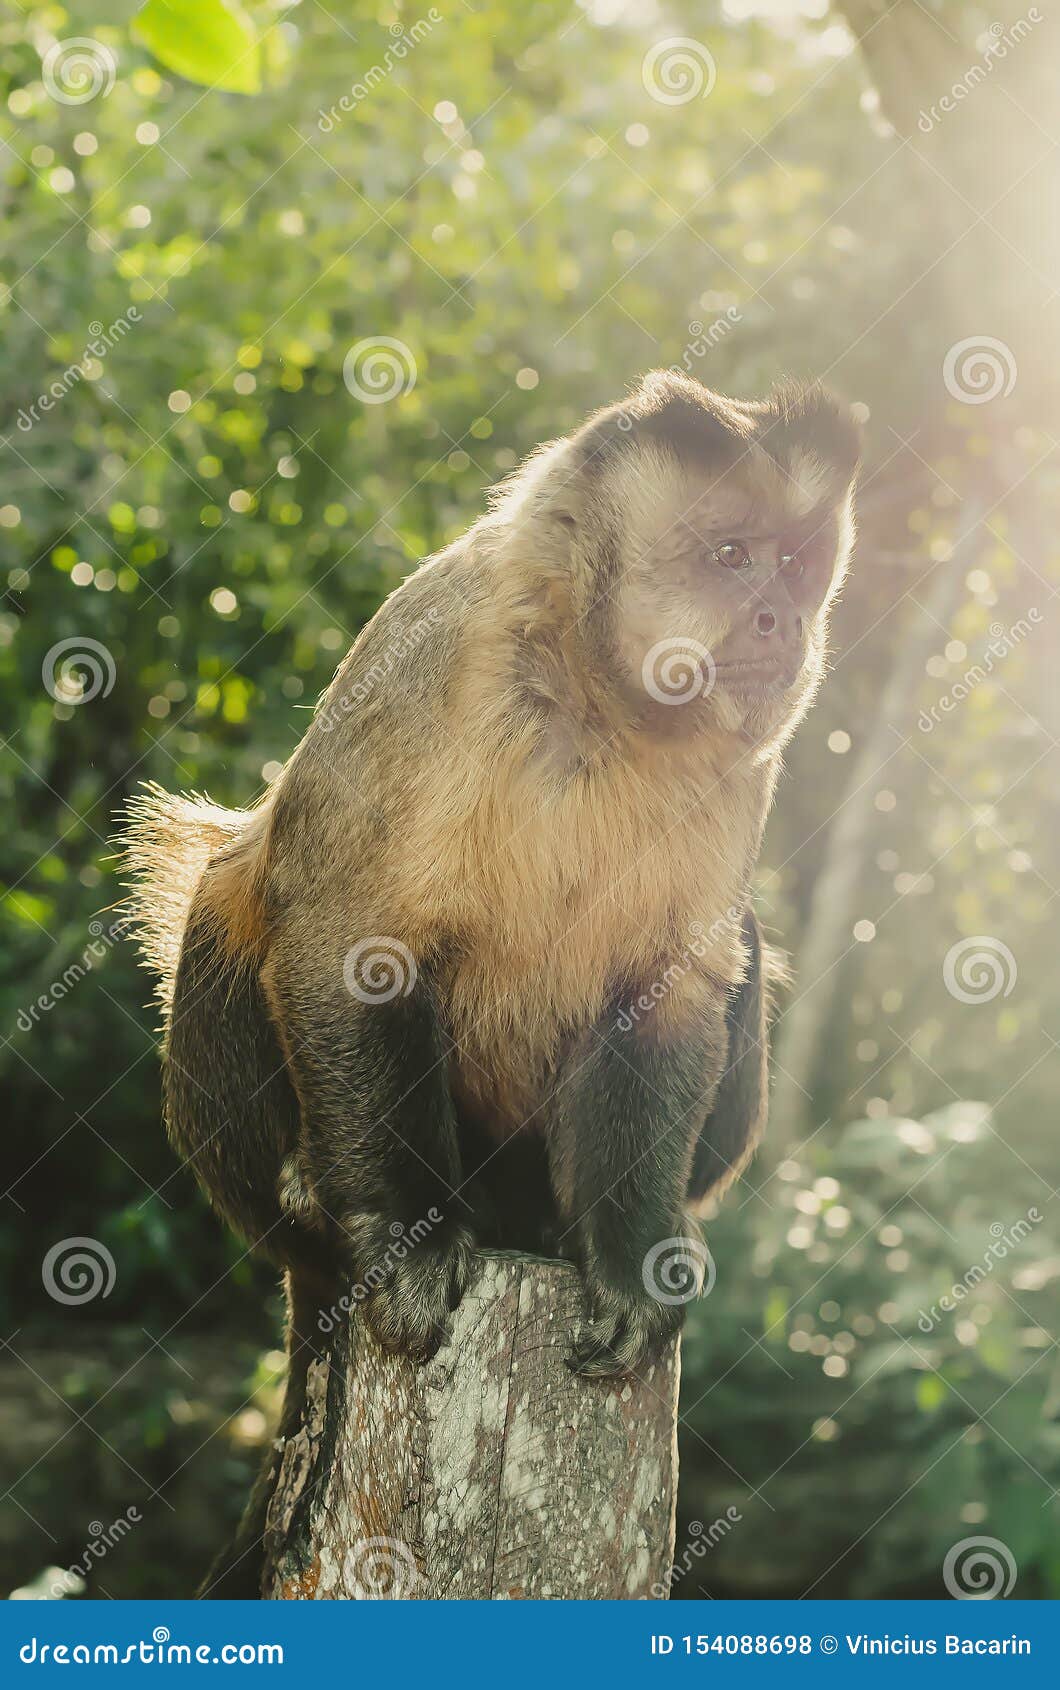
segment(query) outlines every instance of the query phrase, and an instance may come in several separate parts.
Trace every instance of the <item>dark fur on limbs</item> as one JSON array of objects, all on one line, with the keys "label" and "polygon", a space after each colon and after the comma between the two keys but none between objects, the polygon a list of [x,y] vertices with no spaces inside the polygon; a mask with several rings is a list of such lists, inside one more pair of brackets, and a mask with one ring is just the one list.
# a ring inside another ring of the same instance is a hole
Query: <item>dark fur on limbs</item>
[{"label": "dark fur on limbs", "polygon": [[331,1269],[317,1237],[292,1223],[277,1205],[276,1172],[296,1145],[300,1126],[298,1103],[255,968],[230,956],[201,901],[196,901],[189,916],[177,968],[165,1051],[164,1106],[168,1135],[227,1224],[277,1264],[299,1261],[310,1278],[328,1279]]},{"label": "dark fur on limbs", "polygon": [[[369,1004],[357,1001],[339,982],[330,994],[323,982],[286,978],[279,999],[290,1047],[289,1060],[303,1115],[298,1167],[316,1216],[323,1220],[349,1270],[369,1288],[364,1307],[376,1334],[384,1345],[422,1360],[433,1354],[446,1333],[449,1313],[459,1302],[470,1275],[473,1240],[460,1215],[469,1212],[457,1193],[461,1178],[456,1116],[448,1085],[448,1052],[430,982],[421,971],[408,994]],[[396,1242],[426,1221],[432,1226],[413,1248],[396,1250]]]},{"label": "dark fur on limbs", "polygon": [[709,1195],[720,1195],[743,1171],[763,1134],[768,1108],[768,995],[761,930],[752,909],[744,916],[743,935],[750,957],[746,978],[730,996],[726,1009],[727,1051],[725,1065],[714,1101],[695,1146],[688,1198],[697,1207]]},{"label": "dark fur on limbs", "polygon": [[720,997],[712,1012],[701,1012],[695,1027],[678,1038],[657,1039],[653,1030],[635,1026],[626,1031],[613,1011],[577,1043],[557,1081],[556,1116],[550,1137],[553,1178],[562,1207],[570,1217],[587,1286],[588,1319],[575,1341],[569,1364],[579,1373],[599,1377],[636,1369],[682,1323],[682,1307],[653,1296],[644,1264],[654,1246],[690,1232],[685,1210],[693,1148],[700,1123],[712,1104],[725,1057],[724,1000]]}]

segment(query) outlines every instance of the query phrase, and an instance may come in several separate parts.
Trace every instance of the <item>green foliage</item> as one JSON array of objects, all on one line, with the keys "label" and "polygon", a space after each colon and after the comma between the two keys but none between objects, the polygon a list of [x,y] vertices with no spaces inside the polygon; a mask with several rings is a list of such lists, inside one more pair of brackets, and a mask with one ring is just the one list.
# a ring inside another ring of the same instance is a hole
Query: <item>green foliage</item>
[{"label": "green foliage", "polygon": [[706,1523],[734,1506],[742,1519],[700,1563],[681,1594],[946,1595],[940,1569],[951,1545],[980,1531],[1000,1538],[1017,1558],[1022,1596],[1055,1593],[1055,1532],[1047,1500],[1060,1466],[1056,1421],[1060,1376],[1051,1324],[1060,1267],[1046,1195],[1032,1173],[1013,1179],[1010,1154],[981,1105],[952,1104],[921,1120],[862,1120],[751,1176],[743,1207],[728,1208],[710,1232],[718,1283],[695,1313],[685,1352],[682,1403],[683,1510]]},{"label": "green foliage", "polygon": [[[272,1277],[222,1234],[162,1142],[150,987],[112,925],[114,819],[141,779],[252,803],[299,740],[310,708],[360,625],[419,559],[467,526],[491,481],[653,364],[677,364],[722,390],[760,394],[782,370],[823,375],[869,412],[860,558],[839,612],[834,673],[788,760],[759,878],[764,920],[795,955],[852,761],[873,729],[887,680],[964,528],[965,502],[1006,462],[1005,483],[1036,491],[1030,513],[991,507],[990,532],[894,728],[893,752],[873,775],[877,829],[856,875],[858,913],[875,935],[848,947],[814,1096],[815,1137],[753,1170],[709,1233],[720,1276],[685,1345],[683,1516],[709,1522],[735,1499],[745,1518],[694,1575],[724,1592],[936,1593],[944,1549],[977,1528],[1007,1539],[1021,1563],[1019,1595],[1060,1590],[1038,1473],[1057,1483],[1055,1355],[1040,1340],[1055,1273],[1042,1224],[978,1288],[973,1306],[921,1333],[917,1318],[984,1253],[992,1226],[1049,1206],[1058,1178],[1049,1028],[1060,1006],[1048,924],[1060,863],[1055,811],[1055,635],[1044,620],[927,733],[916,722],[980,658],[991,628],[1048,608],[1057,579],[1056,470],[1035,427],[998,433],[986,410],[948,402],[939,374],[947,346],[984,325],[946,306],[944,277],[965,288],[961,254],[928,269],[921,177],[882,119],[848,35],[810,3],[768,23],[755,6],[571,7],[563,0],[328,11],[151,0],[145,9],[39,5],[5,22],[0,167],[8,238],[0,265],[0,337],[5,373],[0,504],[0,800],[16,822],[0,840],[0,1061],[17,1176],[0,1228],[8,1317],[91,1347],[117,1325],[137,1339],[224,1329],[274,1343]],[[40,1258],[54,1240],[83,1234],[104,1242],[118,1269],[107,1299],[64,1309],[44,1294]],[[969,1005],[944,990],[943,961],[957,939],[999,935],[1019,963],[1011,993]],[[662,34],[699,40],[717,67],[710,95],[670,106],[646,86],[644,56]],[[114,85],[85,101],[54,98],[41,69],[53,41],[89,36],[116,62]],[[174,1438],[125,1384],[107,1396],[94,1423],[123,1452]],[[375,404],[357,348],[384,338],[404,347],[401,394]],[[62,1511],[108,1518],[95,1471],[62,1484]],[[995,1105],[967,1140],[941,1110],[968,1095]],[[11,1575],[21,1583],[51,1551],[27,1535]],[[160,1561],[151,1593],[188,1588]],[[154,1504],[158,1545],[176,1528]]]},{"label": "green foliage", "polygon": [[252,24],[243,12],[218,0],[149,0],[134,20],[133,32],[167,68],[192,81],[217,90],[254,94],[261,88],[260,47]]}]

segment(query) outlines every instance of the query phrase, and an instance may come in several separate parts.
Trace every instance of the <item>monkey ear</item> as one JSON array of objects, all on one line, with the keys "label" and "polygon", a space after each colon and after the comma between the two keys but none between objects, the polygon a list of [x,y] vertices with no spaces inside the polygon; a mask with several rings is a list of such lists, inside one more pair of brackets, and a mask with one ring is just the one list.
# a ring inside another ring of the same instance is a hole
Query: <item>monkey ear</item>
[{"label": "monkey ear", "polygon": [[556,555],[570,561],[573,557],[581,524],[577,496],[573,488],[562,489],[560,498],[547,498],[543,500],[537,518],[542,534],[547,536],[549,545]]},{"label": "monkey ear", "polygon": [[837,502],[849,487],[857,471],[863,445],[861,421],[855,411],[818,382],[802,383],[788,379],[776,384],[768,399],[756,407],[763,443],[770,454],[786,462],[796,455],[811,455],[821,471],[831,481],[830,494]]},{"label": "monkey ear", "polygon": [[581,524],[585,493],[580,474],[581,464],[569,441],[565,439],[553,443],[530,461],[537,472],[533,498],[534,518],[549,526],[560,536],[569,538]]}]

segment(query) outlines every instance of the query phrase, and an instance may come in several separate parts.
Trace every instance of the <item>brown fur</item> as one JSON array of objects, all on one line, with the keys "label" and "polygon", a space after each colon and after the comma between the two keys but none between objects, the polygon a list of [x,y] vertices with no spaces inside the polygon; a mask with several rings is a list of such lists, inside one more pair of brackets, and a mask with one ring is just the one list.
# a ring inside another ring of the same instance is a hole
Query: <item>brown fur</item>
[{"label": "brown fur", "polygon": [[[354,643],[299,746],[257,810],[236,813],[151,790],[133,815],[128,847],[146,956],[168,1011],[185,927],[194,911],[198,944],[216,932],[220,956],[251,971],[303,1107],[302,1155],[307,1150],[305,1085],[334,1090],[338,1114],[351,1086],[343,964],[352,948],[376,937],[397,940],[429,981],[451,1049],[445,1060],[451,1094],[498,1145],[522,1130],[550,1132],[555,1076],[614,1004],[674,975],[649,1021],[632,1035],[660,1051],[717,1047],[725,1006],[748,970],[743,911],[784,744],[810,703],[822,674],[828,607],[841,580],[851,539],[852,435],[838,408],[821,396],[787,394],[763,405],[740,405],[665,374],[649,378],[633,397],[533,456],[464,538],[424,564],[390,597]],[[782,680],[748,681],[743,671],[756,606],[783,601],[778,559],[803,539],[829,551],[813,593],[805,595],[805,641],[798,669]],[[716,684],[678,707],[645,682],[652,651],[676,640],[718,658]],[[299,1171],[286,1127],[269,1150],[276,1214],[304,1222],[321,1194]],[[729,574],[710,561],[719,542],[732,533],[754,535],[755,567]],[[170,1121],[186,1154],[198,1134]]]}]

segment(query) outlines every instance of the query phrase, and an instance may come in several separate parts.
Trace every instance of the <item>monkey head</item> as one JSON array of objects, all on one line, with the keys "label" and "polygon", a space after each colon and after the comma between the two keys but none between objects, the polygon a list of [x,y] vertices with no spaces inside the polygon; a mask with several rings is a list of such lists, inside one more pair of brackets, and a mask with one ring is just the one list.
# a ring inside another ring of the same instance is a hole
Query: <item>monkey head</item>
[{"label": "monkey head", "polygon": [[581,621],[597,676],[617,690],[640,724],[664,734],[679,734],[719,726],[750,740],[773,741],[791,731],[813,697],[822,670],[829,608],[845,572],[852,536],[852,489],[859,451],[858,429],[849,411],[820,387],[783,386],[762,403],[725,399],[683,375],[662,371],[649,374],[630,398],[591,417],[550,463],[548,509],[568,534]]}]

